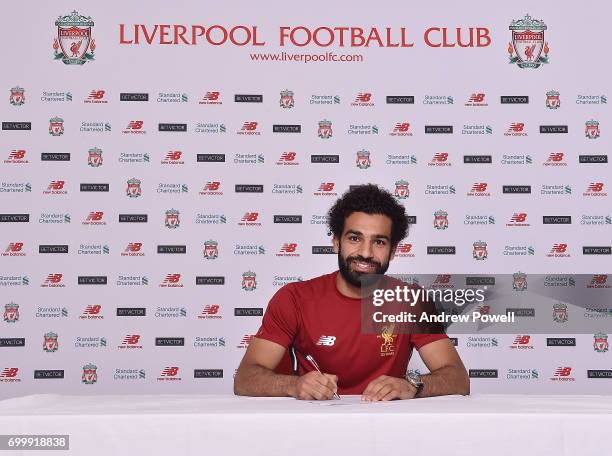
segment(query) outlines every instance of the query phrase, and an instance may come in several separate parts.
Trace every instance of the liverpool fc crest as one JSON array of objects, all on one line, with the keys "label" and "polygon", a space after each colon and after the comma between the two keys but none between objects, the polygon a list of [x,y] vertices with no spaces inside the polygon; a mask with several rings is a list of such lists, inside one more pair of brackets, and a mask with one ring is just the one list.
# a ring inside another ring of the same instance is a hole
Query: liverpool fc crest
[{"label": "liverpool fc crest", "polygon": [[126,195],[131,198],[135,198],[141,196],[142,191],[141,190],[141,180],[134,178],[132,178],[127,181]]},{"label": "liverpool fc crest", "polygon": [[590,120],[585,123],[585,136],[589,139],[596,139],[600,136],[599,123],[598,121],[594,120]]},{"label": "liverpool fc crest", "polygon": [[488,255],[487,248],[487,243],[483,241],[478,241],[473,243],[473,258],[477,260],[484,260],[486,259]]},{"label": "liverpool fc crest", "polygon": [[567,304],[562,302],[558,302],[553,305],[553,320],[558,323],[564,323],[568,321],[568,313]]},{"label": "liverpool fc crest", "polygon": [[89,149],[88,154],[88,165],[92,167],[98,167],[102,165],[103,163],[102,150],[96,147]]},{"label": "liverpool fc crest", "polygon": [[594,335],[594,340],[593,347],[596,352],[600,353],[604,353],[608,351],[609,350],[608,335],[604,333],[597,333],[595,334]]},{"label": "liverpool fc crest", "polygon": [[169,209],[171,210],[166,211],[165,224],[166,227],[172,229],[178,228],[180,226],[179,211],[174,209]]},{"label": "liverpool fc crest", "polygon": [[97,366],[93,364],[89,363],[91,364],[84,365],[83,368],[82,378],[82,382],[86,384],[92,384],[96,383],[98,378],[97,373]]},{"label": "liverpool fc crest", "polygon": [[394,194],[397,199],[406,199],[408,198],[410,194],[409,189],[409,182],[405,180],[399,180],[395,182],[395,189]]},{"label": "liverpool fc crest", "polygon": [[332,123],[331,121],[326,120],[322,120],[317,124],[319,124],[318,131],[318,137],[322,139],[328,139],[332,137],[333,136]]},{"label": "liverpool fc crest", "polygon": [[53,46],[54,50],[54,58],[57,60],[61,59],[65,64],[82,65],[89,60],[94,60],[95,41],[92,37],[92,28],[94,24],[91,17],[79,15],[78,11],[74,11],[69,15],[61,16],[54,22],[58,29],[57,36],[54,40]]},{"label": "liverpool fc crest", "polygon": [[395,346],[394,346],[396,335],[394,334],[395,324],[391,324],[382,328],[381,334],[376,337],[378,338],[382,338],[383,342],[381,343],[380,352],[380,356],[392,356],[395,352]]},{"label": "liverpool fc crest", "polygon": [[210,260],[216,259],[218,256],[218,242],[214,240],[209,240],[204,243],[204,247],[203,254],[205,259]]},{"label": "liverpool fc crest", "polygon": [[524,273],[519,271],[513,274],[513,281],[512,286],[514,290],[519,291],[523,291],[527,290],[527,275]]},{"label": "liverpool fc crest", "polygon": [[256,289],[257,285],[256,277],[256,273],[251,271],[248,271],[242,274],[242,289],[246,291],[252,291]]},{"label": "liverpool fc crest", "polygon": [[356,166],[360,169],[366,169],[370,167],[371,165],[370,156],[370,152],[366,150],[361,150],[356,152]]},{"label": "liverpool fc crest", "polygon": [[43,350],[46,352],[53,352],[57,351],[59,347],[58,340],[58,334],[52,331],[51,332],[45,333],[44,336]]},{"label": "liverpool fc crest", "polygon": [[19,321],[19,304],[12,302],[8,302],[10,303],[5,304],[5,309],[3,318],[5,322],[10,323],[14,323]]},{"label": "liverpool fc crest", "polygon": [[49,134],[53,136],[60,136],[64,134],[64,120],[61,118],[56,116],[50,119],[49,128]]},{"label": "liverpool fc crest", "polygon": [[25,89],[22,88],[18,86],[17,86],[10,89],[11,92],[9,101],[11,105],[16,106],[20,106],[24,104],[25,102],[25,94],[24,96]]},{"label": "liverpool fc crest", "polygon": [[443,210],[439,210],[434,213],[434,228],[438,229],[439,230],[444,230],[448,228],[448,212]]},{"label": "liverpool fc crest", "polygon": [[551,90],[546,93],[546,107],[550,109],[558,109],[560,106],[560,94],[559,92],[555,90]]},{"label": "liverpool fc crest", "polygon": [[285,109],[293,108],[294,106],[294,95],[293,91],[288,90],[284,90],[280,92],[280,107],[284,108]]},{"label": "liverpool fc crest", "polygon": [[512,21],[509,28],[512,33],[512,42],[508,45],[509,59],[509,64],[515,64],[520,68],[537,68],[544,64],[549,64],[548,54],[550,49],[544,38],[544,33],[547,28],[546,24],[540,20],[534,19],[527,14],[524,18]]}]

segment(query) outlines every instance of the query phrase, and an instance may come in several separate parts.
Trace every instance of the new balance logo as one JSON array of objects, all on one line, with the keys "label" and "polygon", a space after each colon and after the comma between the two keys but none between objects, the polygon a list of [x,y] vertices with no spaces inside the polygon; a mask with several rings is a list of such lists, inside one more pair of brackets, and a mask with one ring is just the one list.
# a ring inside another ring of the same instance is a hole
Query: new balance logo
[{"label": "new balance logo", "polygon": [[170,161],[177,161],[181,159],[182,155],[182,151],[171,151],[167,153],[166,156],[165,160]]},{"label": "new balance logo", "polygon": [[101,309],[101,305],[88,305],[85,309],[83,313],[87,315],[96,315],[100,313]]},{"label": "new balance logo", "polygon": [[433,157],[432,162],[446,162],[448,159],[448,153],[442,152],[440,153],[435,153]]},{"label": "new balance logo", "polygon": [[125,251],[126,252],[140,252],[141,249],[143,244],[141,243],[129,243],[126,248]]},{"label": "new balance logo", "polygon": [[101,221],[104,213],[102,212],[90,212],[86,219],[86,221]]},{"label": "new balance logo", "polygon": [[176,284],[180,282],[181,274],[167,274],[162,283],[165,284]]},{"label": "new balance logo", "polygon": [[46,279],[44,283],[47,283],[56,284],[61,282],[63,275],[64,274],[49,274]]},{"label": "new balance logo", "polygon": [[336,336],[329,336],[321,335],[316,344],[317,345],[328,346],[332,346],[334,345],[336,340]]},{"label": "new balance logo", "polygon": [[244,222],[255,222],[259,219],[258,218],[259,213],[255,212],[248,212],[242,217],[241,221]]},{"label": "new balance logo", "polygon": [[251,131],[255,131],[257,128],[258,123],[256,122],[244,122],[241,130]]},{"label": "new balance logo", "polygon": [[130,121],[127,126],[126,129],[131,130],[138,130],[142,129],[143,125],[143,121],[139,120],[135,120],[137,121]]},{"label": "new balance logo", "polygon": [[104,90],[92,90],[89,95],[88,98],[88,100],[100,100],[104,98],[105,92]]},{"label": "new balance logo", "polygon": [[122,341],[122,345],[136,345],[139,343],[141,335],[126,335]]},{"label": "new balance logo", "polygon": [[203,100],[212,101],[217,101],[219,98],[220,92],[216,91],[211,91],[213,92],[208,92],[203,96]]},{"label": "new balance logo", "polygon": [[4,368],[0,373],[0,377],[3,378],[14,378],[17,376],[19,369],[17,368]]},{"label": "new balance logo", "polygon": [[555,370],[554,375],[556,377],[569,377],[571,374],[572,368],[570,367],[559,367]]},{"label": "new balance logo", "polygon": [[590,183],[590,184],[587,189],[588,192],[600,192],[603,190],[604,184],[600,182],[595,182],[597,183]]},{"label": "new balance logo", "polygon": [[221,184],[219,181],[210,181],[206,183],[204,187],[204,191],[218,191]]},{"label": "new balance logo", "polygon": [[202,313],[204,315],[215,315],[218,313],[219,309],[220,306],[215,304],[216,305],[206,305],[203,310]]},{"label": "new balance logo", "polygon": [[220,305],[216,304],[208,304],[204,306],[204,307],[201,313],[197,318],[200,319],[222,319],[222,315],[220,313]]},{"label": "new balance logo", "polygon": [[365,103],[370,102],[372,95],[371,93],[359,93],[356,97],[355,102],[358,103]]},{"label": "new balance logo", "polygon": [[176,377],[178,374],[179,368],[177,367],[166,367],[162,370],[161,377]]},{"label": "new balance logo", "polygon": [[280,157],[279,161],[294,161],[296,157],[296,153],[294,152],[283,152]]},{"label": "new balance logo", "polygon": [[66,181],[60,180],[56,181],[51,181],[47,189],[50,190],[60,190],[64,188],[65,182]]},{"label": "new balance logo", "polygon": [[513,223],[522,223],[526,221],[527,215],[526,213],[514,213],[510,220]]},{"label": "new balance logo", "polygon": [[284,243],[280,250],[281,253],[293,253],[296,251],[298,244],[296,243]]},{"label": "new balance logo", "polygon": [[25,158],[26,152],[25,150],[12,150],[9,155],[9,160],[21,160]]},{"label": "new balance logo", "polygon": [[5,252],[9,252],[14,253],[21,252],[24,244],[21,242],[18,242],[14,243],[9,243],[9,244],[6,249]]},{"label": "new balance logo", "polygon": [[567,250],[568,245],[564,243],[560,243],[558,244],[554,244],[550,251],[550,253],[565,253]]},{"label": "new balance logo", "polygon": [[470,96],[468,101],[471,103],[481,103],[484,101],[485,95],[484,93],[475,93]]},{"label": "new balance logo", "polygon": [[530,335],[517,335],[513,343],[513,345],[525,345],[529,344],[530,340]]},{"label": "new balance logo", "polygon": [[244,335],[241,340],[237,348],[248,348],[254,337],[254,335]]}]

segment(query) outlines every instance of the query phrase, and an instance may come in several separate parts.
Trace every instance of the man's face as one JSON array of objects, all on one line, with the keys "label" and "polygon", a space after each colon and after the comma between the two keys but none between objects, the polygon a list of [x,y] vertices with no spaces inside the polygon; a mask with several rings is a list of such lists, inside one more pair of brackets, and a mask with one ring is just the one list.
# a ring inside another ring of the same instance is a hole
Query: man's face
[{"label": "man's face", "polygon": [[384,215],[376,214],[368,214],[361,212],[355,212],[346,218],[342,235],[340,239],[334,238],[334,250],[338,255],[339,270],[343,278],[350,284],[357,287],[361,286],[360,277],[365,274],[384,274],[388,268],[394,252],[391,248],[391,238],[392,222],[390,218]]}]

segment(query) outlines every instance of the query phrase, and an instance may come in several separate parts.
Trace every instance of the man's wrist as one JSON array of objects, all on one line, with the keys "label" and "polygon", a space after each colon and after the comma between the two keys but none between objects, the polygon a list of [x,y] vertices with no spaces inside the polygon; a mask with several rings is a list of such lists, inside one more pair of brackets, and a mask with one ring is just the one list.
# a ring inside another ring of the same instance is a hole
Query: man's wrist
[{"label": "man's wrist", "polygon": [[409,395],[408,399],[410,399],[414,398],[417,392],[417,388],[409,381],[405,378],[402,378],[402,380],[406,383],[408,391],[409,391]]},{"label": "man's wrist", "polygon": [[411,388],[414,392],[412,397],[417,398],[421,395],[424,385],[423,378],[420,374],[416,373],[409,373],[405,376],[405,380],[410,384]]},{"label": "man's wrist", "polygon": [[297,382],[299,378],[298,376],[288,376],[286,377],[287,381],[287,384],[285,390],[287,396],[296,398],[297,392]]}]

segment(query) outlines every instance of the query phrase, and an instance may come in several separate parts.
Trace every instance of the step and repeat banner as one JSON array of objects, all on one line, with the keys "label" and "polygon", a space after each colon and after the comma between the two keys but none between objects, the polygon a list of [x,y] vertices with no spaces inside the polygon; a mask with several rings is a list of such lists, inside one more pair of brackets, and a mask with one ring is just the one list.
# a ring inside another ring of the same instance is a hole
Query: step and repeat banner
[{"label": "step and repeat banner", "polygon": [[[0,121],[0,397],[49,392],[72,394],[125,393],[230,393],[236,368],[258,326],[269,299],[283,285],[334,271],[337,266],[326,224],[327,209],[353,184],[376,183],[392,192],[412,217],[409,236],[401,243],[389,272],[396,274],[438,274],[442,284],[455,274],[507,274],[519,286],[532,274],[542,275],[550,286],[609,291],[612,215],[610,200],[610,63],[605,51],[609,5],[603,2],[569,5],[548,1],[492,5],[483,1],[412,6],[399,2],[362,5],[346,2],[311,2],[307,5],[200,2],[128,2],[117,8],[96,2],[25,2],[3,5],[2,54]],[[600,319],[600,330],[579,333],[451,334],[472,378],[473,393],[609,393],[612,364],[608,341],[612,299],[571,313],[559,301],[533,311],[561,323],[573,318]],[[425,371],[416,353],[408,368]]]}]

